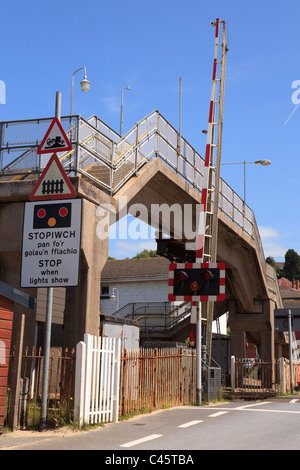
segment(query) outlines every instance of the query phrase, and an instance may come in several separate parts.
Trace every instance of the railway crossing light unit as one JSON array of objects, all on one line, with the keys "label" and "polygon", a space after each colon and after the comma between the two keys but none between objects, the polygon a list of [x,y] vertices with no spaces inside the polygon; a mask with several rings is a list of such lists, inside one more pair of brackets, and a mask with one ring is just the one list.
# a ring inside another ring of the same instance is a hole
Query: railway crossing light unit
[{"label": "railway crossing light unit", "polygon": [[174,263],[169,265],[169,300],[172,301],[178,300],[185,301],[223,301],[225,298],[225,267],[223,263]]}]

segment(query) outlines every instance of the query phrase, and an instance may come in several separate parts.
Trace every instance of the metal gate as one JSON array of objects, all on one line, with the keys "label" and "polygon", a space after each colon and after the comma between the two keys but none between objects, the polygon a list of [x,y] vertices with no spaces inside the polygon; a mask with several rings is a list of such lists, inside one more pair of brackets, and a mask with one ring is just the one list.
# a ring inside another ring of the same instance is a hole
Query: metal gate
[{"label": "metal gate", "polygon": [[280,381],[279,374],[279,368],[278,361],[267,361],[243,358],[241,359],[232,357],[231,370],[232,391],[238,392],[257,393],[267,393],[279,391],[279,385]]}]

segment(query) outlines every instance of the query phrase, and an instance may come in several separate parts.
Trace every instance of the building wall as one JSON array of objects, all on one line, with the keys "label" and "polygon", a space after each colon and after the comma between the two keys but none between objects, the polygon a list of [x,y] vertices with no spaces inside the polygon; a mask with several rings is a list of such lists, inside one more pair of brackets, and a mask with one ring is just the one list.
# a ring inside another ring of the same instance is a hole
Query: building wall
[{"label": "building wall", "polygon": [[[64,323],[65,298],[66,294],[66,288],[62,287],[54,287],[53,290],[53,296],[52,319],[52,323],[63,325]],[[46,320],[47,291],[47,288],[39,288],[37,291],[36,319],[36,321],[41,322],[45,322]]]},{"label": "building wall", "polygon": [[12,328],[13,320],[13,316],[14,302],[7,298],[0,295],[0,434],[2,433],[2,429],[4,424],[4,420],[6,403],[7,379],[8,375],[9,360],[11,337]]},{"label": "building wall", "polygon": [[121,338],[122,349],[139,349],[139,329],[137,326],[124,324],[118,324],[104,321],[102,328],[102,335],[106,337],[113,338]]},{"label": "building wall", "polygon": [[[117,288],[119,297],[119,309],[128,304],[134,302],[168,302],[168,281],[163,279],[164,280],[153,280],[145,281],[146,280],[137,281],[121,282],[107,283],[103,282],[101,287],[109,287],[109,294],[104,296],[109,298],[100,298],[100,311],[104,314],[111,315],[118,310],[117,305],[117,298],[114,300],[110,300],[113,293],[113,288]],[[225,314],[219,318],[221,334],[226,335],[227,333],[227,315]],[[212,326],[212,332],[217,334],[217,328],[215,320]],[[117,292],[115,290],[114,293],[117,297]]]},{"label": "building wall", "polygon": [[114,301],[110,298],[113,293],[113,288],[118,288],[118,294],[114,290],[114,294],[119,297],[119,309],[131,302],[164,302],[168,301],[168,283],[164,280],[153,280],[149,281],[114,282],[112,285],[104,282],[101,287],[108,286],[109,290],[108,298],[100,298],[100,309],[101,313],[111,315],[117,310],[117,297]]}]

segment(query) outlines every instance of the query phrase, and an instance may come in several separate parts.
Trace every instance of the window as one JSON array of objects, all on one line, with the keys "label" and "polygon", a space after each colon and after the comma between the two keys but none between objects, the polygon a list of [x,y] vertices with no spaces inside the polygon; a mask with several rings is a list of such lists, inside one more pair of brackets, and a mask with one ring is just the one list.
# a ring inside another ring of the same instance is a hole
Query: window
[{"label": "window", "polygon": [[111,298],[109,296],[109,286],[101,286],[101,291],[100,298],[103,299],[107,299]]}]

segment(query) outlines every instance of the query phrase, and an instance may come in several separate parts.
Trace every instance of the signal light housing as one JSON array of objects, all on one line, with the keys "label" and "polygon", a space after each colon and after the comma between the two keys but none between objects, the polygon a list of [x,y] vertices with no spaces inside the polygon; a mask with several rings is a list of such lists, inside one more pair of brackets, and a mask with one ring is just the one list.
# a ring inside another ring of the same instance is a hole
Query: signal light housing
[{"label": "signal light housing", "polygon": [[179,281],[183,282],[187,280],[188,276],[186,272],[184,271],[180,271],[177,273],[177,277],[178,281]]},{"label": "signal light housing", "polygon": [[201,274],[202,279],[205,281],[210,281],[212,280],[214,276],[213,273],[209,270],[203,270],[203,272]]},{"label": "signal light housing", "polygon": [[172,301],[178,300],[185,301],[221,301],[225,300],[225,267],[223,263],[171,263],[169,269],[169,300]]},{"label": "signal light housing", "polygon": [[197,281],[192,281],[189,286],[189,289],[193,292],[197,292],[199,289],[199,285]]}]

